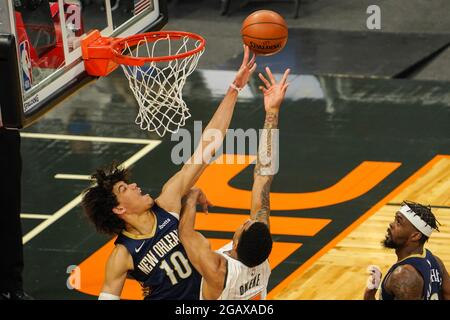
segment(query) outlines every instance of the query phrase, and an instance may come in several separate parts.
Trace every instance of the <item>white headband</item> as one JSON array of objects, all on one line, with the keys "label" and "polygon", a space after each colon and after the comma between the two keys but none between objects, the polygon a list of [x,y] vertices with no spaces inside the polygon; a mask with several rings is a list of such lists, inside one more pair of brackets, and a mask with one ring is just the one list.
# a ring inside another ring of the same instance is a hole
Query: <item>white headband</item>
[{"label": "white headband", "polygon": [[422,220],[420,216],[415,213],[408,205],[403,205],[399,210],[400,213],[414,225],[419,231],[425,235],[425,236],[430,237],[433,231],[433,228],[427,224],[424,220]]}]

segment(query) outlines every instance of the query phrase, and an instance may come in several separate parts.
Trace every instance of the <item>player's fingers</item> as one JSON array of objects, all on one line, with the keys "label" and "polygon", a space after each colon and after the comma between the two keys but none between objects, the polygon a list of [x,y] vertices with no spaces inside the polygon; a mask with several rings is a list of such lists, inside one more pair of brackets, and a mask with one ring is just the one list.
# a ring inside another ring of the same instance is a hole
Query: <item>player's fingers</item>
[{"label": "player's fingers", "polygon": [[276,84],[275,79],[269,67],[264,68],[266,69],[266,73],[267,73],[272,84],[273,85],[275,85]]},{"label": "player's fingers", "polygon": [[262,86],[259,86],[259,89],[265,94],[267,90],[267,89]]},{"label": "player's fingers", "polygon": [[244,54],[243,61],[241,66],[246,66],[248,62],[249,56],[249,48],[248,46],[244,44]]},{"label": "player's fingers", "polygon": [[267,79],[260,73],[258,75],[261,80],[262,80],[266,87],[266,88],[270,88],[271,85]]},{"label": "player's fingers", "polygon": [[285,93],[286,92],[288,87],[289,87],[289,83],[287,83],[283,85],[282,90],[282,91],[284,95]]},{"label": "player's fingers", "polygon": [[249,68],[251,68],[255,62],[256,58],[256,54],[254,52],[253,55],[249,63],[248,64]]},{"label": "player's fingers", "polygon": [[280,82],[281,85],[284,85],[286,83],[288,76],[290,72],[290,69],[287,69],[284,73],[282,78]]},{"label": "player's fingers", "polygon": [[250,72],[251,75],[256,69],[257,65],[258,64],[254,63],[249,72]]}]

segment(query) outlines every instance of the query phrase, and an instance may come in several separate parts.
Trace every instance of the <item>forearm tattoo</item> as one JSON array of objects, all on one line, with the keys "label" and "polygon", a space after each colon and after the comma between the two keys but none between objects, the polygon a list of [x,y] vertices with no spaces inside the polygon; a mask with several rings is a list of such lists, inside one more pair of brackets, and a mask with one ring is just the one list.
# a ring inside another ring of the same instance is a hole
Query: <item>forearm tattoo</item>
[{"label": "forearm tattoo", "polygon": [[269,225],[270,205],[270,187],[272,179],[272,177],[266,181],[261,191],[261,207],[258,211],[255,216],[255,220],[259,221],[264,222]]},{"label": "forearm tattoo", "polygon": [[271,129],[278,128],[278,113],[274,112],[268,112],[267,111],[264,125],[264,129]]},{"label": "forearm tattoo", "polygon": [[272,161],[276,155],[272,153],[275,151],[272,147],[273,137],[273,130],[278,128],[278,113],[272,112],[267,112],[265,120],[263,132],[262,131],[258,152],[257,163],[254,171],[255,175],[274,175],[273,165]]}]

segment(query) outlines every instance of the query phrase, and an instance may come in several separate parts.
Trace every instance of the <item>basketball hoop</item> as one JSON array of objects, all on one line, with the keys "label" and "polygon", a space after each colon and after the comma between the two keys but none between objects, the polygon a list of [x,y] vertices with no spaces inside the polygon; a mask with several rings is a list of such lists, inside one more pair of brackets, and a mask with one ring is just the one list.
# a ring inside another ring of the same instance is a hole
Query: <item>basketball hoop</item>
[{"label": "basketball hoop", "polygon": [[187,78],[195,69],[201,56],[204,52],[205,42],[204,38],[194,33],[175,31],[162,31],[145,33],[123,38],[114,38],[102,37],[97,30],[87,35],[82,41],[82,53],[87,73],[94,76],[106,76],[120,65],[128,79],[129,85],[139,105],[139,111],[135,121],[143,130],[156,131],[161,137],[167,132],[176,133],[185,124],[185,120],[191,116],[181,94]]}]

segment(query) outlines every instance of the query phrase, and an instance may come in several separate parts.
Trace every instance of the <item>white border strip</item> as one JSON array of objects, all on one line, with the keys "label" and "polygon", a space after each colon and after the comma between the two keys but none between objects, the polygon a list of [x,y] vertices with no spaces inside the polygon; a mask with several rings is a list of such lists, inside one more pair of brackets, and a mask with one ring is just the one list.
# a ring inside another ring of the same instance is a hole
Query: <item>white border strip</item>
[{"label": "white border strip", "polygon": [[[9,19],[10,27],[10,33],[14,35],[17,42],[16,30],[15,17],[15,8],[12,1],[6,1],[6,5],[8,6]],[[20,61],[19,59],[18,61]]]},{"label": "white border strip", "polygon": [[67,135],[53,134],[33,133],[21,132],[20,135],[24,138],[48,139],[67,140],[81,141],[102,142],[118,143],[139,144],[158,144],[162,141],[158,140],[142,139],[121,138],[107,137],[89,136]]},{"label": "white border strip", "polygon": [[[62,35],[63,45],[64,57],[69,57],[68,37],[67,34],[67,26],[65,17],[64,2],[63,0],[58,0],[58,6],[60,26],[60,31]],[[65,65],[67,65],[67,61],[65,61]]]},{"label": "white border strip", "polygon": [[[81,203],[82,198],[82,193],[53,214],[51,217],[41,223],[29,232],[23,237],[23,244],[25,244],[43,231],[52,224],[58,220],[62,217],[68,212],[75,207]],[[121,166],[127,168],[136,162],[156,147],[161,141],[156,141],[158,142],[148,144],[140,150],[130,158],[121,164]]]},{"label": "white border strip", "polygon": [[91,180],[91,177],[88,175],[67,174],[57,174],[53,177],[56,179],[76,180]]},{"label": "white border strip", "polygon": [[112,33],[114,29],[111,6],[110,1],[111,0],[107,0],[105,1],[105,5],[106,11],[105,9],[107,20],[108,27],[101,31],[104,31],[110,33]]},{"label": "white border strip", "polygon": [[44,220],[49,218],[53,215],[39,214],[21,213],[20,216],[20,218],[29,219],[44,219]]}]

